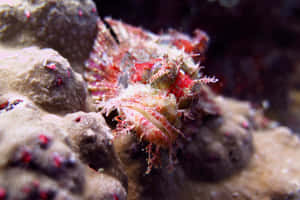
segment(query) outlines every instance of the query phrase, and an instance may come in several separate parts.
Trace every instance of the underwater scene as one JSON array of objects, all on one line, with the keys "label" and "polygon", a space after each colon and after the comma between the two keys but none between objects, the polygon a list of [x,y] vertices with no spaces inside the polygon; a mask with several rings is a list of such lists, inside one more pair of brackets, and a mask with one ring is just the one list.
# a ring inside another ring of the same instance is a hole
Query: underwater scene
[{"label": "underwater scene", "polygon": [[147,0],[0,0],[0,200],[300,200],[300,1],[296,0]]}]

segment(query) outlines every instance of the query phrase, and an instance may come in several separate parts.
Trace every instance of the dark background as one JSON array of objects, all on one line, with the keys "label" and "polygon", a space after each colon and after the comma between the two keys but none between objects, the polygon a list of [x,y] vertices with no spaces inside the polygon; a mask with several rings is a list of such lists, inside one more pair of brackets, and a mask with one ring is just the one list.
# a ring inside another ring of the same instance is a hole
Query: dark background
[{"label": "dark background", "polygon": [[298,90],[300,86],[299,74],[300,52],[300,0],[294,0],[209,0],[117,0],[95,1],[101,16],[110,16],[130,24],[142,27],[157,33],[174,28],[192,36],[194,30],[198,28],[207,32],[210,37],[210,43],[206,59],[202,65],[206,66],[205,72],[210,75],[214,75],[222,80],[214,86],[215,91],[226,95],[244,100],[250,100],[254,106],[260,106],[262,101],[266,100],[270,103],[269,115],[294,128],[300,130],[297,124],[300,101]]}]

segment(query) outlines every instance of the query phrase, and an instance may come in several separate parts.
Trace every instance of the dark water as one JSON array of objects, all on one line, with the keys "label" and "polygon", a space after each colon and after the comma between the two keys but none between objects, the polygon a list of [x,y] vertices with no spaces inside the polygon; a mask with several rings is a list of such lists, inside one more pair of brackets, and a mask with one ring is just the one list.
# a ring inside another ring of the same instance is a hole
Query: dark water
[{"label": "dark water", "polygon": [[174,28],[191,35],[196,28],[200,28],[208,33],[210,37],[210,45],[206,55],[206,59],[202,65],[206,66],[205,73],[214,75],[222,81],[214,85],[215,91],[228,96],[250,101],[256,106],[261,106],[262,102],[266,101],[270,104],[268,112],[270,117],[275,119],[299,132],[298,119],[299,112],[298,91],[300,84],[298,77],[300,73],[299,65],[300,61],[299,53],[300,41],[300,0],[279,0],[271,1],[249,0],[204,0],[200,1],[194,0],[154,0],[150,1],[132,0],[109,0],[96,1],[100,15],[105,16],[111,16],[137,26],[141,26],[155,32],[165,31],[169,28]]}]

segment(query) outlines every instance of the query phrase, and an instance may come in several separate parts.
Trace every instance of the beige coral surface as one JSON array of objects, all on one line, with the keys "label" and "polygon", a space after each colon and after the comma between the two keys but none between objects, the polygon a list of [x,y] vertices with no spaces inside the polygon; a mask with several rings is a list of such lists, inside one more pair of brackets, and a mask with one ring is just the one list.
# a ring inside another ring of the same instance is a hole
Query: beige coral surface
[{"label": "beige coral surface", "polygon": [[[141,199],[149,199],[153,198],[160,199],[171,199],[232,200],[238,199],[241,200],[263,200],[286,199],[299,199],[300,177],[299,169],[300,161],[298,158],[300,153],[300,141],[298,137],[291,132],[288,128],[282,127],[260,129],[253,132],[253,139],[254,153],[246,167],[229,177],[219,181],[206,181],[200,180],[194,177],[187,176],[180,165],[171,174],[167,169],[162,169],[149,176],[144,177],[143,173],[144,167],[141,161],[133,160],[127,152],[129,147],[136,142],[134,138],[129,136],[123,136],[115,141],[116,149],[126,167],[126,171],[129,178],[129,188],[128,199],[132,200]],[[243,118],[252,112],[248,103],[240,102],[234,100],[221,98],[222,105],[226,105],[226,111],[231,113],[230,115],[237,120]],[[223,167],[218,170],[224,170]]]},{"label": "beige coral surface", "polygon": [[[300,162],[298,158],[300,151],[300,143],[298,138],[290,133],[288,129],[282,127],[266,131],[259,131],[254,134],[254,146],[256,150],[247,168],[236,174],[228,179],[215,184],[198,183],[193,181],[188,181],[188,192],[183,195],[193,194],[189,199],[196,199],[200,196],[204,199],[235,199],[244,200],[251,199],[255,200],[257,199],[261,200],[284,199],[288,198],[289,194],[293,194],[299,190],[300,179],[299,172]],[[290,195],[291,200],[294,195]]]},{"label": "beige coral surface", "polygon": [[[12,199],[40,199],[42,192],[47,192],[49,199],[59,199],[63,198],[78,199],[112,199],[116,195],[120,199],[126,199],[126,195],[127,179],[120,167],[120,163],[113,150],[111,144],[111,133],[104,120],[100,115],[93,113],[86,113],[80,112],[62,117],[44,112],[36,106],[26,97],[14,94],[1,95],[1,100],[5,99],[10,102],[9,107],[5,110],[1,110],[0,117],[0,130],[1,134],[0,143],[1,156],[0,177],[0,184],[2,189],[5,188],[8,197]],[[86,154],[96,155],[89,160],[81,157]],[[20,102],[14,106],[16,99]],[[103,171],[97,171],[100,167]],[[83,148],[88,145],[90,148]]]},{"label": "beige coral surface", "polygon": [[76,71],[82,71],[82,64],[88,57],[91,50],[94,39],[97,33],[96,24],[98,18],[96,6],[91,0],[35,0],[17,0],[13,1],[0,1],[0,41],[7,46],[21,48],[25,46],[38,46],[44,48],[48,47],[54,49],[69,60]]}]

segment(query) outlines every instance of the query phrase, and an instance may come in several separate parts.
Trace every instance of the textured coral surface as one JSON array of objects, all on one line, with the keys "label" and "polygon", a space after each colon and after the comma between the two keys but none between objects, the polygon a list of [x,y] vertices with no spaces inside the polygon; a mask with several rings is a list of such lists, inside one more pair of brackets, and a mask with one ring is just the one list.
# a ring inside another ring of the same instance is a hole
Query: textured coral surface
[{"label": "textured coral surface", "polygon": [[58,0],[51,1],[37,0],[18,0],[14,1],[1,1],[0,18],[0,40],[7,45],[13,47],[20,46],[18,47],[26,46],[37,45],[43,48],[48,47],[55,49],[61,54],[72,62],[73,68],[77,71],[82,71],[82,68],[77,63],[81,64],[87,58],[92,47],[93,41],[97,32],[96,28],[97,12],[95,5],[91,0],[72,0],[68,1]]},{"label": "textured coral surface", "polygon": [[87,92],[82,77],[73,71],[68,61],[57,52],[51,49],[44,49],[42,50],[36,47],[31,47],[18,50],[8,50],[0,49],[1,70],[0,90],[8,90],[18,92],[28,97],[38,105],[51,112],[62,112],[60,113],[72,112],[80,110],[86,110],[85,105],[87,96]]},{"label": "textured coral surface", "polygon": [[[0,187],[4,191],[7,199],[89,199],[113,199],[115,195],[120,199],[126,199],[126,190],[127,180],[120,166],[119,160],[115,155],[114,151],[110,142],[111,133],[104,120],[100,115],[80,112],[64,117],[46,113],[33,104],[28,98],[14,94],[6,94],[0,98],[9,102],[6,107],[0,110],[1,154]],[[98,163],[82,158],[87,152],[92,155],[97,155],[97,157],[90,157],[93,161],[97,161]],[[104,171],[98,172],[100,168]],[[98,188],[102,188],[99,192]],[[85,147],[89,144],[88,148]]]}]

